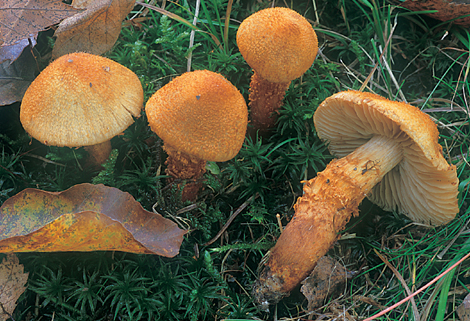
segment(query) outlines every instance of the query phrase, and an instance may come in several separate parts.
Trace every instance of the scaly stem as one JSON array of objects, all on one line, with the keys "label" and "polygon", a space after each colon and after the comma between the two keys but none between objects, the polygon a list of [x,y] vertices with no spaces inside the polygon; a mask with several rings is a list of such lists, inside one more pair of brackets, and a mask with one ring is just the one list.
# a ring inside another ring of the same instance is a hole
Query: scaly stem
[{"label": "scaly stem", "polygon": [[250,85],[249,105],[251,110],[250,112],[253,129],[264,131],[275,126],[277,119],[277,114],[278,110],[282,105],[285,94],[291,82],[285,83],[272,83],[264,79],[258,74],[255,71],[252,77]]},{"label": "scaly stem", "polygon": [[[182,193],[182,201],[195,201],[202,186],[201,178],[205,172],[206,161],[192,156],[188,154],[179,151],[165,143],[164,149],[167,153],[168,157],[165,163],[167,166],[165,173],[171,177],[167,180],[171,183],[176,180],[180,180],[181,182],[177,182],[178,187],[182,186],[185,183]],[[182,182],[184,180],[187,182]]]},{"label": "scaly stem", "polygon": [[295,205],[295,214],[284,230],[276,244],[271,251],[268,261],[254,288],[253,294],[258,303],[264,308],[270,303],[277,302],[303,280],[313,269],[320,257],[324,256],[338,238],[352,214],[356,216],[358,212],[358,205],[374,186],[380,182],[385,174],[394,168],[403,159],[403,153],[399,144],[393,139],[382,136],[376,136],[347,156],[341,159],[332,161],[323,172],[319,173],[304,186],[304,195],[298,199]]}]

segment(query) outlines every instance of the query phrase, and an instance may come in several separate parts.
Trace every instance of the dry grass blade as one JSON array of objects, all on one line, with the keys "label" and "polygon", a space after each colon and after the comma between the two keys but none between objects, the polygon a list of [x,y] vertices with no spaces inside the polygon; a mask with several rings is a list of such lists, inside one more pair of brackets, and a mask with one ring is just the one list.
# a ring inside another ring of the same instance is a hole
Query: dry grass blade
[{"label": "dry grass blade", "polygon": [[[377,255],[391,270],[398,279],[404,288],[408,295],[411,295],[411,291],[408,286],[406,282],[402,276],[396,269],[387,259],[386,257],[381,254],[375,249],[374,250]],[[415,321],[419,321],[420,317],[418,309],[415,301],[414,298],[411,298],[411,301],[414,319]]]}]

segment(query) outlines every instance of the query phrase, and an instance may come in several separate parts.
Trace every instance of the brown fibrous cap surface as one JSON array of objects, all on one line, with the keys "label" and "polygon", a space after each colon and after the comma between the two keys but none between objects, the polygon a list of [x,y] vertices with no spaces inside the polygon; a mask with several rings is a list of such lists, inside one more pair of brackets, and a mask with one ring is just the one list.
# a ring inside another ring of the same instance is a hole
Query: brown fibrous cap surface
[{"label": "brown fibrous cap surface", "polygon": [[125,130],[134,121],[133,117],[139,117],[143,102],[143,90],[139,79],[131,70],[109,59],[103,57],[85,53],[72,53],[58,58],[42,71],[29,87],[25,94],[21,105],[20,118],[24,128],[34,138],[47,145],[76,147],[94,145],[108,140]]},{"label": "brown fibrous cap surface", "polygon": [[239,27],[237,34],[237,44],[242,55],[249,65],[266,80],[275,83],[287,83],[299,77],[309,69],[313,62],[318,52],[318,42],[316,34],[309,22],[302,16],[289,8],[277,7],[262,10],[255,13],[244,20]]},{"label": "brown fibrous cap surface", "polygon": [[247,105],[241,93],[227,80],[219,74],[205,70],[188,72],[176,78],[153,94],[147,103],[145,109],[151,129],[167,144],[180,151],[207,161],[226,161],[234,157],[240,149],[243,143],[247,127],[248,117]]},{"label": "brown fibrous cap surface", "polygon": [[[457,202],[458,182],[455,165],[449,165],[443,156],[442,148],[438,143],[439,133],[436,125],[429,116],[414,106],[401,102],[392,101],[374,94],[355,91],[345,91],[333,95],[325,100],[318,108],[314,116],[315,126],[319,137],[327,142],[331,153],[337,157],[344,157],[366,142],[375,135],[381,135],[394,138],[400,143],[403,150],[403,158],[401,162],[383,177],[382,181],[374,187],[368,197],[372,201],[386,210],[406,214],[415,221],[429,224],[438,225],[449,222],[459,210]],[[372,170],[374,160],[370,160]]]}]

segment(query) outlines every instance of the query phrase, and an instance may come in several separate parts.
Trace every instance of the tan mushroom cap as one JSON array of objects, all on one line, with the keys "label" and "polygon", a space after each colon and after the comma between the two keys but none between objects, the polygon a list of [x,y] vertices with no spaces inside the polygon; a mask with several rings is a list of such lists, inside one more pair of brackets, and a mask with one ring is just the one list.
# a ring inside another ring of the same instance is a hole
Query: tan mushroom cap
[{"label": "tan mushroom cap", "polygon": [[318,108],[314,116],[315,127],[320,138],[328,142],[331,153],[340,159],[347,155],[376,135],[380,135],[393,138],[400,142],[404,154],[402,161],[383,177],[382,181],[373,188],[368,198],[387,211],[395,211],[405,214],[415,221],[435,225],[445,224],[454,218],[459,210],[457,202],[458,186],[458,180],[455,166],[447,163],[442,154],[442,148],[438,143],[439,133],[435,124],[430,117],[415,107],[405,103],[392,101],[374,94],[355,91],[348,91],[335,94],[325,100]]},{"label": "tan mushroom cap", "polygon": [[248,112],[246,103],[240,92],[227,80],[219,74],[205,70],[188,72],[176,78],[153,94],[147,103],[145,109],[151,129],[167,144],[180,151],[207,161],[226,161],[234,157],[240,149],[244,140],[248,119]]},{"label": "tan mushroom cap", "polygon": [[25,130],[33,137],[47,145],[76,147],[94,145],[105,142],[123,131],[134,122],[133,117],[139,117],[143,102],[143,90],[139,79],[131,70],[109,59],[103,57],[85,53],[73,53],[59,57],[42,71],[26,91],[21,105],[20,119]]},{"label": "tan mushroom cap", "polygon": [[316,34],[309,22],[302,16],[289,8],[277,7],[262,10],[255,13],[244,20],[239,27],[237,34],[237,44],[242,55],[249,65],[263,78],[274,83],[286,83],[298,78],[310,68],[317,54],[318,48],[318,43]]}]

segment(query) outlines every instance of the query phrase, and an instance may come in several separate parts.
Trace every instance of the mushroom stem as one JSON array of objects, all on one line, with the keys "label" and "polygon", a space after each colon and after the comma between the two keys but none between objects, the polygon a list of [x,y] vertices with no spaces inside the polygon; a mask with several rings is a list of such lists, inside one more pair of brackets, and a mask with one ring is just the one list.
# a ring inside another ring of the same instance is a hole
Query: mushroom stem
[{"label": "mushroom stem", "polygon": [[249,100],[250,100],[249,105],[251,109],[251,115],[252,125],[255,131],[257,130],[264,131],[275,126],[277,119],[277,114],[279,109],[282,105],[285,94],[291,82],[283,83],[273,83],[263,78],[255,71],[251,78]]},{"label": "mushroom stem", "polygon": [[267,308],[268,304],[277,302],[285,296],[311,272],[320,258],[324,256],[338,238],[353,213],[355,217],[358,213],[358,205],[376,184],[380,182],[384,175],[395,167],[403,159],[403,152],[396,138],[392,139],[384,136],[374,136],[369,141],[344,158],[333,160],[323,172],[318,173],[316,177],[308,181],[304,187],[304,195],[298,199],[294,207],[295,214],[282,233],[275,246],[271,249],[268,261],[258,280],[255,285],[253,292],[255,299],[261,307]]},{"label": "mushroom stem", "polygon": [[168,180],[169,184],[177,180],[177,187],[179,188],[184,185],[181,197],[183,202],[188,200],[191,201],[196,201],[198,193],[202,186],[201,178],[205,172],[206,161],[177,150],[168,144],[164,144],[164,150],[169,155],[165,163],[167,166],[165,173],[171,177]]},{"label": "mushroom stem", "polygon": [[88,152],[89,156],[88,160],[87,161],[87,166],[96,167],[100,166],[105,163],[107,159],[108,159],[112,149],[111,142],[110,140],[97,144],[83,147]]}]

